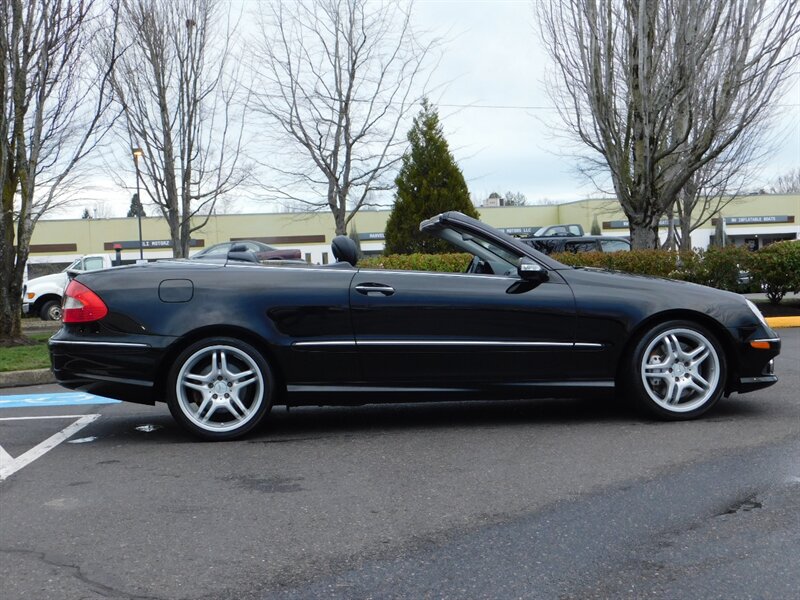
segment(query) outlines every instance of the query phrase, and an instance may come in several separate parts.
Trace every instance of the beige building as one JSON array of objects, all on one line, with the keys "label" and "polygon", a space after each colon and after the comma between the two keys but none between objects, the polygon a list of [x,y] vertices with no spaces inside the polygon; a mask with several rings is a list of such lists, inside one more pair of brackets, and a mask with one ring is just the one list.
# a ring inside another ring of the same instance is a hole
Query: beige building
[{"label": "beige building", "polygon": [[[212,217],[204,227],[193,234],[193,247],[197,250],[222,242],[240,239],[256,239],[275,246],[299,248],[308,260],[318,263],[330,262],[330,243],[334,235],[333,219],[329,212],[316,213],[268,213],[223,215]],[[113,254],[115,244],[122,245],[122,259],[134,260],[139,257],[138,226],[136,218],[45,220],[39,222],[33,235],[30,263],[68,263],[80,255],[109,252]],[[515,207],[480,207],[482,221],[516,235],[529,235],[539,227],[561,223],[580,223],[588,234],[595,216],[601,226],[603,235],[626,236],[628,232],[627,221],[615,200],[583,200],[564,204]],[[766,195],[741,197],[723,208],[727,235],[734,243],[757,248],[777,239],[800,239],[800,195]],[[364,252],[382,251],[384,227],[390,211],[371,211],[361,210],[354,219]],[[145,259],[172,257],[168,229],[162,217],[147,217],[142,219]],[[706,247],[714,233],[715,222],[710,221],[692,234],[693,247]],[[665,236],[666,228],[661,227],[661,235]]]}]

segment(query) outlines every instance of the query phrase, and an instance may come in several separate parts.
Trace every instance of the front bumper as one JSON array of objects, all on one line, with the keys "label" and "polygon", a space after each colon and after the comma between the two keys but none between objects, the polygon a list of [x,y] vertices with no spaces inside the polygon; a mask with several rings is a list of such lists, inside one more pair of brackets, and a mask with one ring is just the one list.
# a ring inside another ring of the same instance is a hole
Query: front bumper
[{"label": "front bumper", "polygon": [[738,343],[736,378],[730,381],[726,391],[727,395],[733,392],[744,393],[765,388],[777,383],[778,378],[774,373],[774,359],[779,355],[781,347],[781,341],[778,335],[772,330],[767,328],[766,331],[760,331],[748,336],[742,336],[743,340]]}]

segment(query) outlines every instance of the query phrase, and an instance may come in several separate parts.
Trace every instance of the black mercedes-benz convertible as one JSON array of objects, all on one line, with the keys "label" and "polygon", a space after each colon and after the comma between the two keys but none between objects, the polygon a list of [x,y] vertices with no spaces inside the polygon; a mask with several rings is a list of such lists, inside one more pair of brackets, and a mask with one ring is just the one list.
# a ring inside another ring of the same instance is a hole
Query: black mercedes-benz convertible
[{"label": "black mercedes-benz convertible", "polygon": [[474,257],[464,274],[358,268],[354,243],[344,236],[333,239],[334,264],[319,266],[298,264],[264,265],[234,245],[226,261],[174,260],[80,274],[67,287],[61,329],[49,340],[53,370],[61,385],[112,398],[149,404],[165,400],[176,420],[203,439],[222,440],[243,435],[258,424],[275,404],[357,404],[429,400],[596,396],[628,398],[655,417],[674,420],[695,418],[710,409],[721,397],[774,385],[773,362],[781,343],[754,305],[739,295],[688,283],[565,266],[511,237],[463,214],[450,211],[422,222],[421,231],[439,237]]}]

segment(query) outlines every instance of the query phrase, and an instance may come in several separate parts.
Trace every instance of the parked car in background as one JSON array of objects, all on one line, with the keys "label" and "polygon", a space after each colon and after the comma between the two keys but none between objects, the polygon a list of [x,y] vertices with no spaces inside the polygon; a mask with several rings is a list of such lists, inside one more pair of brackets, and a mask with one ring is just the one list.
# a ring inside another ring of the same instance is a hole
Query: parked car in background
[{"label": "parked car in background", "polygon": [[243,436],[267,416],[273,404],[298,405],[355,404],[433,400],[508,399],[594,396],[627,398],[658,418],[674,420],[698,418],[725,396],[765,388],[778,381],[772,369],[782,343],[753,304],[740,295],[685,282],[570,267],[497,230],[458,212],[447,212],[422,222],[421,231],[449,242],[457,250],[475,257],[465,273],[359,268],[356,244],[344,235],[333,239],[334,264],[321,265],[172,260],[81,274],[69,283],[62,327],[49,341],[53,372],[62,386],[145,405],[165,400],[176,421],[196,435],[213,441]]},{"label": "parked car in background", "polygon": [[299,260],[302,258],[300,249],[293,249],[277,248],[261,242],[252,240],[238,240],[216,244],[204,249],[190,257],[192,259],[224,259],[233,246],[244,246],[246,252],[253,252],[259,261],[278,260]]},{"label": "parked car in background", "polygon": [[79,273],[109,268],[113,266],[113,256],[105,254],[93,254],[80,257],[74,261],[61,272],[34,278],[27,281],[23,289],[23,301],[22,308],[23,314],[37,315],[43,320],[60,320],[62,315],[62,302],[64,291],[69,280],[70,273]]},{"label": "parked car in background", "polygon": [[621,237],[595,236],[558,236],[556,237],[537,237],[521,239],[522,242],[527,244],[539,251],[546,254],[552,254],[562,252],[610,252],[629,251],[631,247],[629,240]]},{"label": "parked car in background", "polygon": [[539,228],[531,235],[534,237],[550,237],[573,236],[583,236],[585,232],[580,224],[558,224]]}]

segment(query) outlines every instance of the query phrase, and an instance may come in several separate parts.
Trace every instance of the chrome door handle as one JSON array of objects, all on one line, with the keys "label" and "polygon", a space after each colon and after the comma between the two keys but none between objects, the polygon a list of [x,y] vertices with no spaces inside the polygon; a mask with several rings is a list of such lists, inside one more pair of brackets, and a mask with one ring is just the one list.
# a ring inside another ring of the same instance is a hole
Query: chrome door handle
[{"label": "chrome door handle", "polygon": [[364,295],[368,295],[374,293],[379,293],[385,296],[390,296],[394,294],[395,290],[391,286],[375,283],[367,283],[363,284],[355,285],[355,290]]}]

